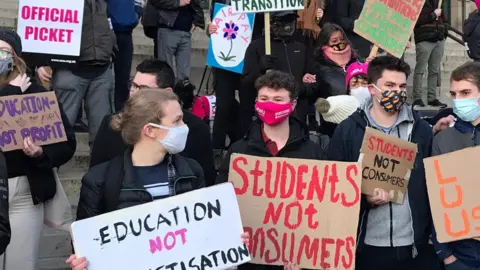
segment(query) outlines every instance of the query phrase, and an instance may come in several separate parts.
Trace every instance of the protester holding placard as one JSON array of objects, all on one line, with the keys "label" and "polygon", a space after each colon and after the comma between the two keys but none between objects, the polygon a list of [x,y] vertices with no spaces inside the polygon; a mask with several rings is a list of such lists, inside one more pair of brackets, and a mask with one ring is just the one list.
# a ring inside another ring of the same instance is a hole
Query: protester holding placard
[{"label": "protester holding placard", "polygon": [[[254,107],[257,91],[255,87],[255,80],[270,70],[277,70],[291,74],[296,78],[298,86],[303,88],[302,79],[305,74],[308,73],[311,67],[310,60],[305,45],[301,43],[294,41],[293,36],[296,26],[297,14],[293,11],[271,12],[271,54],[266,56],[265,49],[265,38],[258,39],[252,42],[248,47],[245,56],[245,61],[241,83],[242,83],[240,94],[241,120],[242,130],[247,131],[252,122],[252,118],[255,114]],[[307,108],[306,100],[300,99],[296,109],[295,115],[303,121],[305,121]]]},{"label": "protester holding placard", "polygon": [[[479,146],[480,140],[480,129],[479,125],[480,121],[480,63],[476,62],[469,62],[459,67],[452,72],[451,79],[451,88],[450,93],[453,100],[453,109],[457,119],[454,126],[438,133],[433,140],[432,147],[432,155],[435,156],[449,153],[471,147]],[[477,252],[480,248],[480,242],[476,239],[470,239],[440,244],[435,235],[432,239],[438,256],[445,264],[446,270],[477,269],[480,267],[480,260],[477,255]],[[454,228],[455,231],[460,230],[460,226]],[[475,177],[468,180],[475,181]],[[436,227],[437,231],[443,229]],[[454,204],[452,199],[452,205]]]},{"label": "protester holding placard", "polygon": [[[8,173],[9,203],[9,215],[12,231],[11,242],[5,253],[0,260],[0,265],[5,266],[0,269],[7,270],[21,269],[32,270],[36,269],[38,257],[40,237],[43,229],[44,219],[44,203],[52,199],[57,191],[57,183],[52,169],[60,167],[71,159],[76,149],[76,139],[72,128],[62,109],[61,104],[58,104],[60,109],[59,113],[65,130],[66,141],[48,145],[38,146],[40,136],[33,134],[25,137],[21,143],[23,150],[4,152]],[[35,82],[30,82],[30,78],[25,74],[26,68],[25,62],[21,59],[22,47],[21,39],[16,32],[9,30],[0,30],[0,96],[25,95],[46,92],[48,91]],[[4,114],[2,119],[6,120],[8,116]],[[19,108],[12,107],[19,112]],[[2,146],[6,143],[2,140]]]},{"label": "protester holding placard", "polygon": [[[369,64],[368,73],[369,90],[372,97],[366,104],[363,109],[356,112],[338,126],[332,138],[328,155],[329,159],[340,161],[358,161],[366,127],[372,127],[387,134],[416,143],[418,147],[414,168],[411,172],[406,198],[403,204],[395,204],[390,201],[389,194],[384,190],[378,188],[373,196],[363,196],[361,208],[358,241],[356,269],[362,270],[407,269],[413,270],[438,269],[439,265],[432,246],[428,244],[432,224],[428,198],[426,190],[425,172],[422,160],[430,155],[432,134],[432,128],[423,120],[408,106],[404,104],[406,100],[407,78],[410,73],[410,67],[403,61],[391,56],[381,56],[376,58]],[[371,142],[376,151],[389,151],[381,141]]]},{"label": "protester holding placard", "polygon": [[[187,110],[183,110],[183,120],[188,127],[189,131],[185,148],[179,155],[191,158],[198,162],[202,167],[205,175],[206,186],[213,185],[216,177],[216,173],[214,165],[209,126],[203,121]],[[155,88],[161,88],[167,91],[172,91],[174,86],[175,80],[173,69],[165,62],[153,59],[142,61],[137,67],[137,71],[131,83],[130,92],[130,97],[138,91]],[[95,140],[90,163],[90,167],[109,161],[118,156],[122,156],[128,147],[123,140],[120,132],[113,130],[110,124],[111,120],[114,115],[108,115],[104,117]]]}]

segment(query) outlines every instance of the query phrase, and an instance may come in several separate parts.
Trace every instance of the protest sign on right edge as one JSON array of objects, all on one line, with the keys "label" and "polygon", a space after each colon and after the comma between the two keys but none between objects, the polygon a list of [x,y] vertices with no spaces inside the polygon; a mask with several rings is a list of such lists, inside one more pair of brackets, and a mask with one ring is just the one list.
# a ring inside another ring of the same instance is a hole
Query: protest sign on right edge
[{"label": "protest sign on right edge", "polygon": [[337,162],[286,158],[259,157],[232,153],[228,180],[234,184],[245,231],[251,233],[250,248],[253,264],[282,265],[286,259],[302,269],[326,269],[349,270],[355,269],[355,252],[361,195],[360,191],[361,177],[360,163]]},{"label": "protest sign on right edge", "polygon": [[359,160],[362,165],[362,193],[368,195],[374,195],[374,189],[379,188],[384,190],[390,193],[391,201],[403,205],[406,194],[411,170],[413,168],[415,159],[417,154],[417,145],[405,140],[384,133],[372,128],[366,128],[365,133],[360,151],[361,152]]},{"label": "protest sign on right edge", "polygon": [[465,149],[445,154],[424,159],[428,192],[431,210],[438,241],[443,243],[478,237],[480,236],[480,197],[478,193],[480,185],[476,168],[480,154],[480,147],[471,147]]},{"label": "protest sign on right edge", "polygon": [[416,23],[426,0],[366,0],[362,11],[358,19],[355,23],[354,32],[373,43],[376,46],[399,58],[404,54],[405,48],[412,34]]}]

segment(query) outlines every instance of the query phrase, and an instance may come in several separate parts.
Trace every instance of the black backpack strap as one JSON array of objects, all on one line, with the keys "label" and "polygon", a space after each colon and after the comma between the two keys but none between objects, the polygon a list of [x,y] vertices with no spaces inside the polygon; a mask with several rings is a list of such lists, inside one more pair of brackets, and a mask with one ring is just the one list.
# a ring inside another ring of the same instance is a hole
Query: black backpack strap
[{"label": "black backpack strap", "polygon": [[119,197],[122,185],[123,173],[123,156],[119,156],[111,160],[108,165],[105,176],[104,189],[104,213],[111,212],[117,210],[119,202]]}]

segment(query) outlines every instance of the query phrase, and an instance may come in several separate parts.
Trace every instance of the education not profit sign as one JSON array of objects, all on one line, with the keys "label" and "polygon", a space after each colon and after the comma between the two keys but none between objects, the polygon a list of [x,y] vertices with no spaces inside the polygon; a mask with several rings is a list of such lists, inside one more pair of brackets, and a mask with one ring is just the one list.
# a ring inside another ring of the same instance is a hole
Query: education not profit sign
[{"label": "education not profit sign", "polygon": [[114,269],[119,270],[152,270],[223,269],[241,264],[249,261],[250,257],[247,247],[241,242],[242,225],[237,201],[235,197],[233,186],[229,183],[194,191],[149,203],[116,211],[88,219],[72,223],[72,232],[75,250],[77,255],[86,257],[89,261],[88,270],[96,270]]},{"label": "education not profit sign", "polygon": [[368,195],[374,195],[375,189],[380,188],[390,193],[391,201],[399,204],[403,204],[407,190],[410,175],[417,153],[417,145],[371,128],[367,128],[364,137],[360,152],[361,152],[359,160],[362,164],[362,193]]},{"label": "education not profit sign", "polygon": [[250,249],[253,263],[259,264],[282,265],[286,259],[302,268],[315,269],[354,269],[357,228],[361,194],[360,190],[361,178],[361,169],[358,163],[333,162],[310,160],[279,158],[267,158],[236,154],[232,154],[228,179],[235,187],[245,231],[251,234]]},{"label": "education not profit sign", "polygon": [[357,34],[370,41],[375,45],[383,49],[389,53],[399,58],[403,55],[407,43],[410,38],[423,6],[426,0],[366,0],[362,11],[358,19],[355,23],[354,30]]},{"label": "education not profit sign", "polygon": [[30,136],[34,143],[38,145],[46,145],[61,142],[67,140],[56,96],[54,92],[45,92],[43,93],[0,97],[0,148],[5,152],[24,148],[23,139]]},{"label": "education not profit sign", "polygon": [[476,168],[480,154],[480,147],[472,147],[466,149],[442,155],[424,159],[430,205],[437,236],[437,240],[441,243],[449,242],[472,238],[480,236],[480,209],[478,173]]},{"label": "education not profit sign", "polygon": [[61,0],[20,0],[19,5],[17,31],[22,40],[23,52],[73,56],[79,56],[81,42],[84,5],[85,0],[71,0],[67,1]]}]

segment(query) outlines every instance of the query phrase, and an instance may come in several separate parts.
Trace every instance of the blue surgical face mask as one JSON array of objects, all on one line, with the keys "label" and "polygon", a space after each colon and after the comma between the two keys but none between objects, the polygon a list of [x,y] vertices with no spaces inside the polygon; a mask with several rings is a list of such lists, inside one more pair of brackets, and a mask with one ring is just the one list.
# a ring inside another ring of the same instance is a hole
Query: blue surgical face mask
[{"label": "blue surgical face mask", "polygon": [[167,136],[163,139],[157,141],[163,145],[166,150],[171,154],[177,154],[183,151],[185,147],[187,138],[188,136],[189,130],[188,126],[184,124],[184,125],[176,127],[167,127],[160,125],[151,123],[148,125],[161,129],[168,130]]},{"label": "blue surgical face mask", "polygon": [[454,114],[464,121],[468,122],[472,122],[476,120],[480,117],[480,106],[478,102],[479,98],[480,97],[473,97],[475,98],[454,99],[453,102],[453,110]]}]

